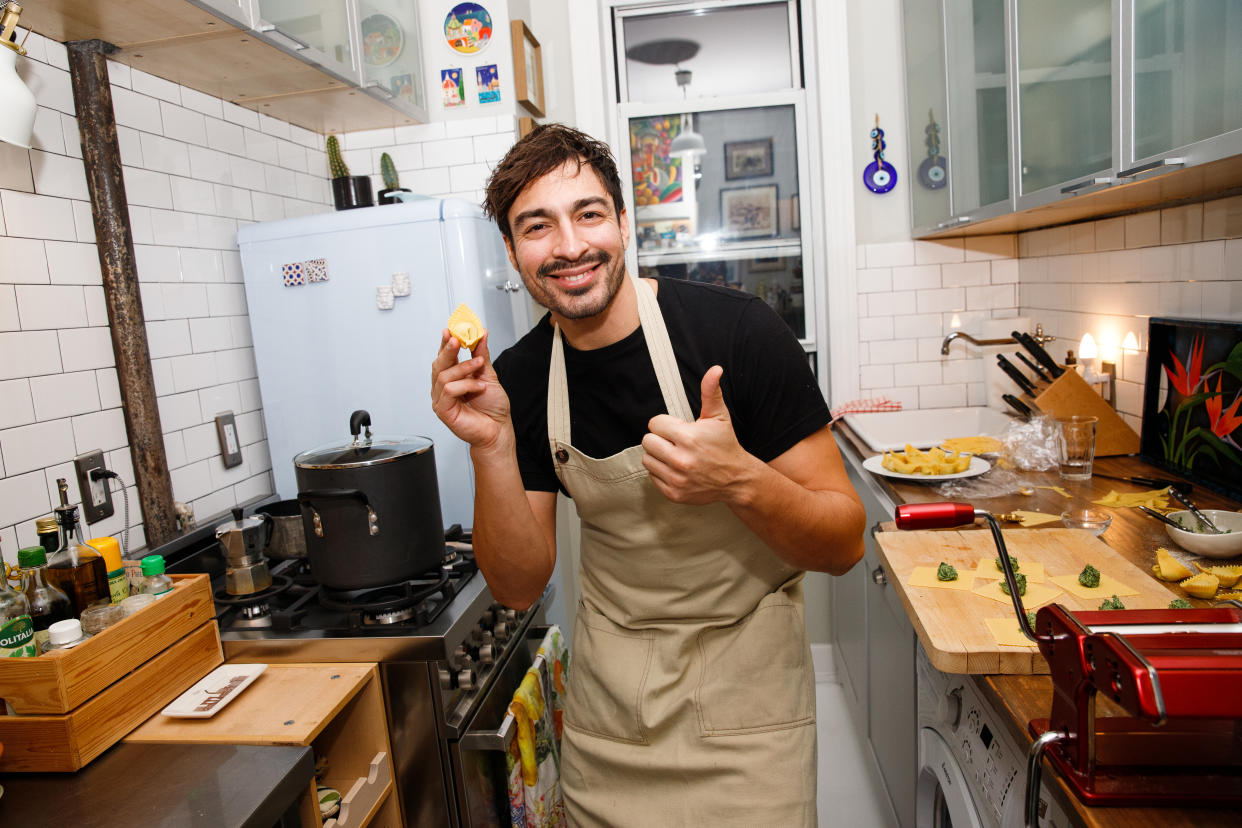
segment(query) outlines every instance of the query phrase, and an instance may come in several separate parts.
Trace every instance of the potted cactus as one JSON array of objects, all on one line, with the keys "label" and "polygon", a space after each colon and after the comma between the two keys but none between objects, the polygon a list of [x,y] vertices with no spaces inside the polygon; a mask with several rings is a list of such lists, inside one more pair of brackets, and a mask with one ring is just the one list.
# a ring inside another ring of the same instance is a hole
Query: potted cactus
[{"label": "potted cactus", "polygon": [[339,142],[335,135],[329,135],[326,140],[326,149],[331,176],[331,181],[335,207],[339,210],[373,206],[374,200],[369,176],[352,176],[341,154]]},{"label": "potted cactus", "polygon": [[398,192],[411,192],[408,188],[400,187],[399,176],[395,164],[389,153],[381,153],[380,162],[380,167],[384,188],[378,194],[378,200],[380,205],[400,203],[401,199],[391,194]]}]

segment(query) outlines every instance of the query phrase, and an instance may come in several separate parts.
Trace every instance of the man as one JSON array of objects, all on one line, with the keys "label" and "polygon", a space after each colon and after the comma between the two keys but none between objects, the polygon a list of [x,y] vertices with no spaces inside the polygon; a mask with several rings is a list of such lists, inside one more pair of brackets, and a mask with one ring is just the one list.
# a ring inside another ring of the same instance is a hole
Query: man
[{"label": "man", "polygon": [[813,673],[802,610],[801,578],[808,568],[842,574],[861,557],[864,514],[827,427],[829,414],[798,342],[763,301],[738,291],[674,280],[630,278],[623,263],[629,232],[619,178],[607,146],[562,125],[539,126],[512,148],[488,182],[486,209],[499,225],[512,263],[548,316],[493,364],[485,336],[468,360],[458,362],[459,345],[446,329],[433,366],[433,410],[457,436],[469,443],[476,477],[474,550],[497,601],[520,609],[538,600],[555,567],[555,503],[558,487],[573,497],[582,522],[581,599],[576,616],[564,728],[562,780],[568,818],[577,825],[814,825],[816,770]]}]

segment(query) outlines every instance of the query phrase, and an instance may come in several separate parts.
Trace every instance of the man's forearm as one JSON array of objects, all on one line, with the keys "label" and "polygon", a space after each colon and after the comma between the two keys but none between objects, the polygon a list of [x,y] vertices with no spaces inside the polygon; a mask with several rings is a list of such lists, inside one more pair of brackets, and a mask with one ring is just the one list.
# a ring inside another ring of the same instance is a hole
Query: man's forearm
[{"label": "man's forearm", "polygon": [[806,488],[756,458],[744,476],[731,490],[731,497],[726,501],[733,512],[781,558],[793,567],[842,575],[862,557],[866,516],[862,504],[855,496],[834,490],[812,490]]},{"label": "man's forearm", "polygon": [[511,448],[471,449],[476,485],[473,536],[473,546],[477,561],[496,600],[513,609],[524,609],[536,601],[551,577],[555,563],[555,547],[543,525],[536,518],[524,489],[514,452]]}]

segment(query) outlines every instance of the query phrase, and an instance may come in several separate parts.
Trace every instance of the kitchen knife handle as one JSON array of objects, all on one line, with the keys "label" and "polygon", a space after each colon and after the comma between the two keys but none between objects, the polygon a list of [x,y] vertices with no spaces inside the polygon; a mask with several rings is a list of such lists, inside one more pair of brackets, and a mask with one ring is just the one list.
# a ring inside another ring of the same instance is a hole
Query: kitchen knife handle
[{"label": "kitchen knife handle", "polygon": [[1035,385],[1028,379],[1010,362],[1005,358],[1003,354],[997,354],[997,361],[1001,368],[1020,388],[1023,392],[1034,396]]},{"label": "kitchen knife handle", "polygon": [[1003,394],[1002,399],[1014,409],[1021,416],[1028,420],[1034,415],[1033,410],[1027,405],[1017,398],[1010,394]]},{"label": "kitchen knife handle", "polygon": [[1040,379],[1046,382],[1051,382],[1049,375],[1040,367],[1033,362],[1022,353],[1015,353],[1015,356],[1034,372]]},{"label": "kitchen knife handle", "polygon": [[1026,348],[1036,359],[1042,365],[1046,368],[1054,379],[1060,377],[1065,369],[1058,365],[1042,345],[1029,335],[1015,330],[1010,335]]},{"label": "kitchen knife handle", "polygon": [[948,528],[972,524],[975,519],[975,509],[971,504],[956,502],[901,504],[895,511],[895,521],[898,529],[905,530]]}]

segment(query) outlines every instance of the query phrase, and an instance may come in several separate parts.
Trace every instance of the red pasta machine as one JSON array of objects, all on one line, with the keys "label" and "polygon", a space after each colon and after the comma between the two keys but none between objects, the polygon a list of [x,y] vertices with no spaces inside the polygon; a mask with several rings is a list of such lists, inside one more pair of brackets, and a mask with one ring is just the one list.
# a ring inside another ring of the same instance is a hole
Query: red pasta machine
[{"label": "red pasta machine", "polygon": [[[1242,605],[1232,601],[1212,609],[1071,611],[1056,603],[1039,608],[1033,630],[1026,617],[1000,525],[990,513],[961,502],[904,504],[895,511],[896,526],[904,530],[948,528],[984,520],[992,532],[1014,607],[1024,634],[1038,645],[1050,668],[1054,691],[1050,716],[1028,723],[1035,740],[1029,755],[1026,804],[1027,825],[1035,825],[1042,755],[1046,755],[1074,793],[1087,805],[1145,806],[1162,805],[1242,805]],[[1097,696],[1111,700],[1129,715],[1096,717]]]}]

